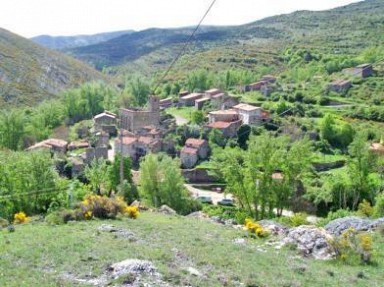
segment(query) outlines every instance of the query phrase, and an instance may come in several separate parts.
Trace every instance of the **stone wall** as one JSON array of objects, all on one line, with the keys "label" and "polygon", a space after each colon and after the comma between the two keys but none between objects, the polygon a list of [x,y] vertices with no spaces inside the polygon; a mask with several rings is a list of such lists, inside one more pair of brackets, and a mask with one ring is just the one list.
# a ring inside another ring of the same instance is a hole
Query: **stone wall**
[{"label": "stone wall", "polygon": [[187,182],[190,183],[210,183],[217,182],[217,178],[214,176],[209,174],[207,169],[199,169],[195,168],[197,169],[186,169],[182,170],[182,174]]}]

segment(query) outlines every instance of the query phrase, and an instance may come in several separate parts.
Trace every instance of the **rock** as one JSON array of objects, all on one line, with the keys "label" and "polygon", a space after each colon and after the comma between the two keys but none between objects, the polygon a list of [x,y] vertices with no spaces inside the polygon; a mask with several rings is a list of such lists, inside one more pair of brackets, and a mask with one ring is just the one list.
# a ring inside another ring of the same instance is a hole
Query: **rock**
[{"label": "rock", "polygon": [[284,244],[292,244],[296,245],[298,250],[302,252],[306,256],[311,256],[316,259],[327,260],[332,258],[333,254],[332,249],[328,243],[332,238],[324,229],[311,226],[301,226],[299,227],[293,228],[288,231],[287,237],[283,239]]},{"label": "rock", "polygon": [[97,230],[102,232],[106,232],[113,233],[116,237],[120,237],[134,241],[136,238],[134,233],[128,230],[121,228],[119,228],[113,225],[103,224],[104,225],[99,226]]},{"label": "rock", "polygon": [[233,243],[238,245],[242,245],[246,244],[246,240],[243,238],[237,238],[233,240]]},{"label": "rock", "polygon": [[177,214],[175,210],[174,210],[168,206],[166,205],[162,205],[159,210],[159,212],[160,212],[167,215],[175,215]]},{"label": "rock", "polygon": [[108,269],[108,271],[112,273],[114,277],[120,277],[127,274],[142,274],[157,275],[157,273],[156,269],[151,262],[142,260],[133,259],[129,259],[127,260],[113,264]]},{"label": "rock", "polygon": [[263,220],[259,221],[259,223],[263,228],[267,229],[274,235],[286,235],[288,231],[288,228],[285,226],[277,222],[270,220]]},{"label": "rock", "polygon": [[192,267],[188,267],[186,270],[190,273],[189,274],[193,276],[200,277],[202,276],[201,272],[196,269]]},{"label": "rock", "polygon": [[198,212],[194,212],[187,215],[187,217],[197,218],[201,219],[205,219],[209,217],[208,215],[200,211],[196,211]]},{"label": "rock", "polygon": [[226,223],[218,216],[213,216],[209,218],[214,222],[221,224],[222,224]]},{"label": "rock", "polygon": [[384,224],[384,218],[373,220],[365,218],[351,216],[349,217],[339,218],[328,223],[325,227],[328,233],[335,235],[340,235],[345,231],[350,228],[352,228],[357,231],[370,231],[375,229],[379,226],[383,224]]},{"label": "rock", "polygon": [[226,225],[232,226],[233,225],[237,225],[237,224],[236,220],[232,219],[227,219],[229,220],[225,220],[224,223]]}]

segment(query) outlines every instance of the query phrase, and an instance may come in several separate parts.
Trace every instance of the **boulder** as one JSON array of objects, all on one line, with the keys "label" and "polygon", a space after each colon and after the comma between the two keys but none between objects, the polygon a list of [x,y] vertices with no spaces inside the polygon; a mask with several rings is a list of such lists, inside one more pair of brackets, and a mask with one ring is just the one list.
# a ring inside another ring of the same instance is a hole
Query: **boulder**
[{"label": "boulder", "polygon": [[384,224],[384,218],[380,218],[375,220],[371,220],[371,219],[352,216],[349,217],[339,218],[328,223],[325,227],[326,228],[327,232],[333,235],[340,235],[345,231],[350,228],[352,228],[357,231],[370,231],[375,229],[379,226],[383,224]]},{"label": "boulder", "polygon": [[126,274],[142,274],[157,275],[157,273],[156,269],[151,262],[142,260],[130,259],[124,261],[113,264],[108,268],[108,271],[112,273],[114,277],[119,277]]},{"label": "boulder", "polygon": [[333,254],[332,249],[329,243],[332,238],[324,229],[313,226],[301,226],[299,227],[293,228],[288,231],[287,236],[283,240],[283,244],[292,244],[296,245],[298,250],[302,252],[306,256],[311,256],[316,259],[327,260],[332,258]]},{"label": "boulder", "polygon": [[202,219],[206,219],[210,217],[209,216],[203,212],[201,211],[196,211],[198,212],[194,212],[187,215],[187,217],[196,218]]},{"label": "boulder", "polygon": [[279,223],[272,220],[263,220],[259,221],[259,223],[263,228],[268,230],[274,235],[286,235],[288,231],[288,228],[285,226]]},{"label": "boulder", "polygon": [[159,210],[159,212],[167,215],[175,215],[177,214],[175,210],[174,210],[168,206],[166,205],[162,205]]}]

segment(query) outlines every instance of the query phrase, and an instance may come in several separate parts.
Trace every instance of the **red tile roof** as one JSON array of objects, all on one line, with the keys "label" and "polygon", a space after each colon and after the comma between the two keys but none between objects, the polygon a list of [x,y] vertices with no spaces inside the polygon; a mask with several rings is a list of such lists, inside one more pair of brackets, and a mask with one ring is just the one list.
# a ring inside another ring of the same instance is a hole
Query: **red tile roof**
[{"label": "red tile roof", "polygon": [[198,139],[190,138],[186,141],[185,145],[189,147],[198,148],[207,142],[205,141],[207,140],[202,139]]},{"label": "red tile roof", "polygon": [[232,122],[226,122],[218,121],[213,123],[212,123],[208,125],[208,127],[213,128],[220,129],[224,129],[230,127],[232,124]]},{"label": "red tile roof", "polygon": [[198,154],[198,150],[194,148],[187,147],[183,147],[181,151],[181,153],[190,154],[196,155]]}]

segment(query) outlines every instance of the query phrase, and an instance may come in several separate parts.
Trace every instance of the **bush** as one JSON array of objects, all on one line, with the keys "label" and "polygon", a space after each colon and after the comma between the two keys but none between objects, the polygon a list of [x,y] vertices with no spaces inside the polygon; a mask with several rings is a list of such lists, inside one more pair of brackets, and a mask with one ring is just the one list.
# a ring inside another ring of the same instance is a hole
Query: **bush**
[{"label": "bush", "polygon": [[336,256],[336,259],[349,264],[354,264],[358,262],[365,264],[371,263],[372,252],[373,248],[373,240],[371,235],[367,233],[357,233],[353,228],[349,228],[349,229],[345,231],[339,236],[330,241],[330,245],[332,248]]},{"label": "bush", "polygon": [[268,237],[270,233],[269,232],[267,229],[265,229],[258,223],[253,222],[251,219],[246,219],[245,222],[245,226],[250,233],[252,235],[256,235],[257,238],[261,238]]},{"label": "bush", "polygon": [[373,210],[373,216],[376,217],[384,217],[384,193],[380,193],[382,194],[377,195],[375,200],[375,204]]},{"label": "bush", "polygon": [[7,227],[9,224],[8,220],[5,219],[0,217],[0,229],[3,228]]},{"label": "bush", "polygon": [[17,224],[22,224],[26,223],[30,220],[30,216],[29,218],[24,212],[19,212],[14,215],[14,223]]},{"label": "bush", "polygon": [[293,227],[297,227],[302,225],[306,225],[309,224],[307,220],[307,214],[303,213],[295,213],[293,216],[289,217],[281,217],[277,220],[283,224]]},{"label": "bush", "polygon": [[[76,212],[74,210],[60,209],[53,212],[52,212],[45,217],[45,222],[47,222],[49,224],[56,225],[65,224],[70,221],[78,220]],[[83,214],[79,213],[78,215],[81,215],[81,216],[80,220],[82,217],[82,215]]]},{"label": "bush", "polygon": [[358,212],[357,210],[358,215],[367,217],[371,217],[372,216],[374,212],[374,208],[371,205],[371,203],[364,199],[358,206]]},{"label": "bush", "polygon": [[115,219],[118,213],[122,213],[124,214],[127,209],[127,205],[122,198],[111,198],[104,196],[89,194],[84,199],[80,204],[79,207],[85,219],[89,219],[95,217],[101,219]]}]

